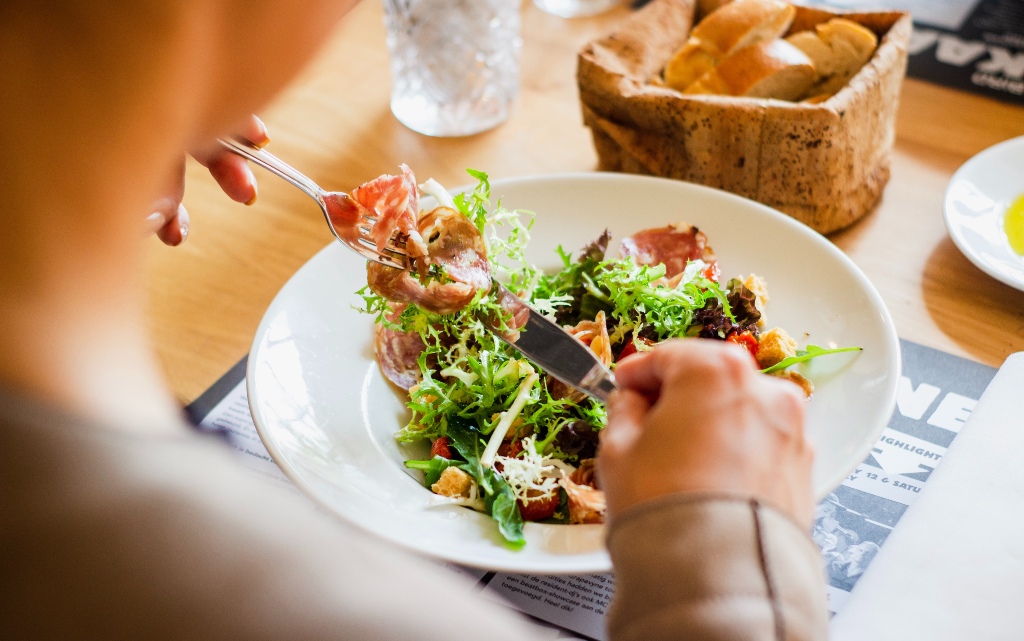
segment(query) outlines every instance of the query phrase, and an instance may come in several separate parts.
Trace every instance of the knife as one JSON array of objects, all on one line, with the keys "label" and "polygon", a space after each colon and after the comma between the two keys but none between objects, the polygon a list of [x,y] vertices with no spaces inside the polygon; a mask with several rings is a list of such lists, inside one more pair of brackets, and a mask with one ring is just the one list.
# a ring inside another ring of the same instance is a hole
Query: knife
[{"label": "knife", "polygon": [[495,335],[541,367],[543,371],[564,383],[602,402],[606,402],[610,393],[617,388],[613,374],[590,348],[553,321],[535,310],[500,283],[493,281],[492,289],[499,306],[512,317],[502,320],[480,315],[481,320]]}]

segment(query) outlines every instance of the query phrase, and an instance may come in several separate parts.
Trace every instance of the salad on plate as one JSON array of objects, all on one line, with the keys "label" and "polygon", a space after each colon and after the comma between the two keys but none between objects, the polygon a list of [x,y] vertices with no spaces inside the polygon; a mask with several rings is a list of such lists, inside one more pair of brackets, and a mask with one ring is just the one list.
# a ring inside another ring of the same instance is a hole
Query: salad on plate
[{"label": "salad on plate", "polygon": [[[602,523],[606,505],[595,470],[600,434],[606,423],[605,406],[546,374],[495,334],[494,325],[515,333],[513,311],[491,286],[493,278],[583,342],[609,367],[668,339],[698,337],[727,341],[745,348],[763,372],[789,378],[811,396],[813,384],[788,367],[821,355],[860,349],[808,346],[801,350],[784,330],[766,325],[767,284],[754,274],[723,280],[712,248],[703,232],[684,222],[640,231],[620,240],[615,252],[608,232],[597,230],[594,241],[574,252],[558,247],[561,268],[548,274],[525,261],[534,213],[492,206],[488,175],[470,170],[478,185],[472,190],[453,196],[432,179],[417,187],[410,170],[403,166],[402,176],[383,176],[351,192],[349,207],[376,220],[372,234],[383,244],[396,235],[405,243],[413,267],[409,272],[369,262],[367,284],[361,291],[363,310],[375,318],[375,356],[385,377],[408,393],[409,422],[395,436],[401,442],[430,442],[429,456],[404,462],[406,467],[419,473],[439,504],[457,504],[489,514],[510,546],[522,545],[524,521],[568,524]],[[434,208],[420,211],[420,190],[438,203]]]}]

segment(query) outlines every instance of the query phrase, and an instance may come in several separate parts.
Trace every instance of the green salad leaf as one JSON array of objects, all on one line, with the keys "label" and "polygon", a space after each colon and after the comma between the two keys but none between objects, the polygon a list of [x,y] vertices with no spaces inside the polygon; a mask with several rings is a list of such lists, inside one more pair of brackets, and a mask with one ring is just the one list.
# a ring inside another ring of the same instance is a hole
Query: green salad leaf
[{"label": "green salad leaf", "polygon": [[858,347],[824,348],[814,345],[807,345],[805,349],[797,351],[795,356],[789,357],[772,366],[762,370],[763,373],[768,374],[783,370],[793,365],[811,360],[820,356],[846,352],[860,351],[864,348]]},{"label": "green salad leaf", "polygon": [[470,422],[456,417],[448,425],[447,435],[452,446],[467,461],[461,468],[474,478],[483,492],[486,510],[495,520],[502,535],[510,545],[520,546],[526,543],[523,534],[523,521],[511,488],[505,480],[491,468],[484,467],[480,460],[484,444],[479,431]]},{"label": "green salad leaf", "polygon": [[428,488],[437,483],[444,471],[450,467],[462,467],[460,462],[451,460],[440,456],[435,456],[431,459],[425,460],[408,460],[403,464],[408,468],[423,471],[425,475],[424,481],[424,485]]},{"label": "green salad leaf", "polygon": [[[440,457],[406,462],[407,467],[424,472],[426,485],[431,487],[448,467],[459,467],[475,480],[487,512],[494,518],[503,537],[513,546],[523,545],[523,521],[515,494],[529,492],[519,477],[511,476],[515,489],[494,467],[481,463],[482,454],[500,422],[519,438],[532,437],[533,456],[573,464],[595,456],[599,434],[607,422],[605,406],[589,398],[581,398],[563,385],[538,372],[539,368],[493,334],[480,318],[506,318],[506,313],[489,292],[481,291],[467,307],[451,315],[436,315],[409,304],[397,314],[392,304],[366,287],[359,291],[363,310],[389,329],[417,334],[425,347],[418,360],[421,381],[409,390],[408,406],[412,413],[409,423],[395,435],[399,441],[410,442],[447,436],[458,460],[453,462]],[[483,171],[467,170],[478,184],[471,190],[454,197],[455,207],[475,224],[485,239],[492,275],[542,313],[568,328],[604,315],[613,359],[630,346],[641,352],[666,339],[697,336],[722,339],[749,331],[756,339],[760,322],[756,294],[737,278],[720,285],[702,261],[691,261],[682,273],[667,279],[665,265],[640,265],[632,258],[606,258],[610,237],[607,230],[575,255],[559,246],[560,270],[546,274],[527,261],[526,252],[534,219],[532,212],[505,209],[500,201],[492,206],[490,178]],[[859,349],[851,348],[826,349],[812,345],[763,372],[770,373],[822,355]],[[560,489],[561,503],[551,521],[564,522],[569,518],[565,492]],[[526,402],[512,406],[522,391]]]}]

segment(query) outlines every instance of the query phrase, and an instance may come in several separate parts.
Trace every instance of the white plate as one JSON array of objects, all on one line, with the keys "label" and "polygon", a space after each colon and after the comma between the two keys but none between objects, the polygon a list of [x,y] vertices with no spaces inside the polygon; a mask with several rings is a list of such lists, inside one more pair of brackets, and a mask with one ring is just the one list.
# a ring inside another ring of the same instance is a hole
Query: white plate
[{"label": "white plate", "polygon": [[[253,419],[269,452],[289,477],[321,506],[373,534],[419,552],[469,566],[514,572],[547,573],[584,573],[608,571],[611,565],[603,545],[603,526],[525,525],[526,547],[514,551],[503,545],[491,519],[463,507],[430,507],[432,494],[402,466],[405,458],[423,458],[427,451],[409,452],[391,437],[407,420],[404,393],[385,382],[372,356],[371,319],[352,308],[360,302],[354,292],[365,283],[365,270],[355,255],[334,243],[310,260],[283,288],[268,309],[256,333],[248,364],[247,381]],[[818,388],[808,407],[808,429],[817,454],[813,475],[814,495],[824,498],[870,451],[892,412],[900,364],[898,343],[889,314],[872,286],[848,258],[821,235],[770,208],[727,193],[682,182],[630,175],[589,173],[496,181],[491,193],[505,205],[537,212],[528,257],[542,267],[557,268],[556,245],[577,250],[608,227],[617,239],[637,230],[688,220],[706,232],[726,276],[756,272],[766,278],[771,299],[767,311],[768,323],[786,328],[801,343],[864,346],[863,353],[818,359],[806,371]]]},{"label": "white plate", "polygon": [[1004,215],[1007,208],[1016,198],[1024,194],[1024,137],[1018,137],[993,146],[972,157],[953,176],[946,190],[944,205],[944,216],[948,233],[957,247],[974,265],[997,280],[1020,290],[1024,290],[1024,258],[1012,250],[1004,230]]}]

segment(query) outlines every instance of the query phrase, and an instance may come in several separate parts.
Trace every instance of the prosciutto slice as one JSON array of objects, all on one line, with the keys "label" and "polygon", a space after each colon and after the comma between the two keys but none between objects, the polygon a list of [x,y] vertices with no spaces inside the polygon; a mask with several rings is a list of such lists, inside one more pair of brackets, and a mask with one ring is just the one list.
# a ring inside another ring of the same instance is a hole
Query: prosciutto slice
[{"label": "prosciutto slice", "polygon": [[382,325],[376,325],[374,346],[375,356],[385,377],[397,386],[407,390],[417,384],[420,379],[420,370],[418,364],[418,358],[425,348],[419,334],[390,329]]},{"label": "prosciutto slice", "polygon": [[[425,251],[422,255],[413,257],[414,272],[401,270],[372,262],[368,263],[368,285],[372,291],[394,302],[411,303],[436,314],[449,314],[457,312],[470,303],[479,290],[489,288],[491,283],[490,269],[482,236],[474,224],[458,211],[445,207],[439,207],[422,216],[417,225],[417,233],[424,243]],[[440,278],[433,278],[434,267],[440,267]]]},{"label": "prosciutto slice", "polygon": [[686,223],[676,223],[665,227],[642,230],[622,240],[618,251],[622,257],[633,257],[638,264],[647,265],[665,264],[666,270],[666,278],[671,278],[683,272],[687,262],[698,259],[710,264],[715,263],[715,254],[708,244],[705,234],[693,226]]},{"label": "prosciutto slice", "polygon": [[347,240],[357,240],[359,235],[357,225],[371,224],[370,234],[376,244],[377,251],[383,251],[390,239],[398,232],[406,241],[406,252],[413,257],[424,255],[427,250],[417,227],[417,217],[419,209],[418,189],[411,169],[403,163],[401,175],[383,175],[354,189],[348,194],[332,194],[327,202],[329,215],[332,223],[341,236]]}]

